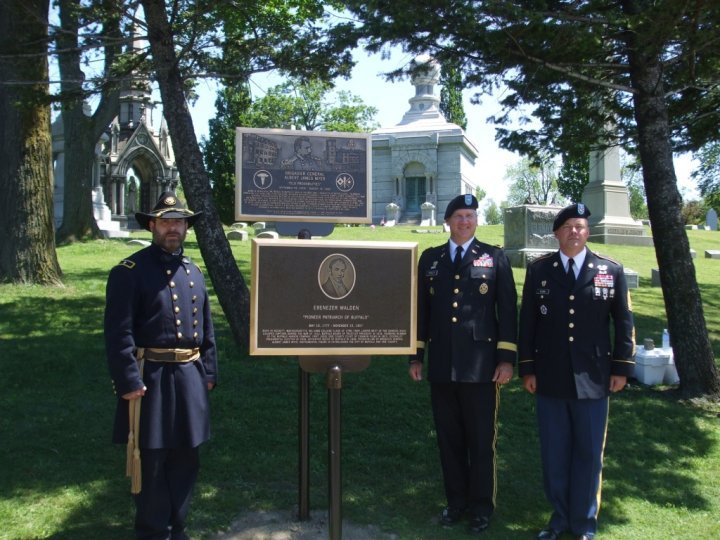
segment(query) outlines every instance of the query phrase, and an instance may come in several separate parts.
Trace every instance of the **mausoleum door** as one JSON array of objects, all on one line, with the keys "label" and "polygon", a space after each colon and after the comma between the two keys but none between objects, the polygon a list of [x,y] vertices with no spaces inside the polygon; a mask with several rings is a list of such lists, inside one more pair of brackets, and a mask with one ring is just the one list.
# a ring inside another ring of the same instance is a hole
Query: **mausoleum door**
[{"label": "mausoleum door", "polygon": [[421,204],[425,202],[426,186],[426,178],[424,177],[406,177],[406,213],[419,213]]}]

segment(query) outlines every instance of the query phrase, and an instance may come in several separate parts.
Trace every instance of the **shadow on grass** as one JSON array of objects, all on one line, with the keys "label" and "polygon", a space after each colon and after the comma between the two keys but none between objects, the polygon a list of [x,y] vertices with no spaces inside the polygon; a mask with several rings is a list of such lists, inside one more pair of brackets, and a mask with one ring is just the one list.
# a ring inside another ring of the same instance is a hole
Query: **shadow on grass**
[{"label": "shadow on grass", "polygon": [[[29,519],[39,506],[48,508],[37,521],[50,532],[45,535],[36,531],[27,538],[110,539],[130,538],[133,513],[128,481],[124,477],[124,448],[109,443],[115,400],[105,362],[102,335],[104,290],[82,296],[22,296],[2,306],[0,323],[11,340],[2,341],[3,377],[0,381],[0,406],[5,413],[0,419],[0,461],[0,506],[13,506],[13,518]],[[366,372],[345,375],[342,396],[343,516],[357,523],[372,523],[403,538],[465,538],[466,528],[442,529],[434,521],[445,503],[426,383],[414,384],[408,378],[405,357],[375,357]],[[202,469],[189,523],[194,536],[207,536],[229,526],[237,515],[249,509],[289,510],[298,502],[297,439],[298,366],[295,358],[245,357],[235,348],[218,307],[214,305],[221,359],[220,384],[212,394],[213,438],[202,450]],[[646,501],[655,506],[682,506],[690,511],[711,509],[713,503],[702,496],[692,461],[712,453],[713,438],[698,425],[698,411],[678,403],[670,395],[635,386],[612,398],[605,468],[601,528],[624,524],[631,518],[625,511],[626,501]],[[499,419],[497,508],[491,528],[483,536],[488,539],[527,538],[547,521],[550,510],[543,496],[533,399],[516,380],[502,391]],[[311,375],[311,509],[327,509],[327,392],[323,375]],[[106,273],[91,269],[77,273],[73,280],[104,282]],[[641,316],[643,328],[662,328],[661,316]],[[719,288],[707,292],[716,303]]]}]

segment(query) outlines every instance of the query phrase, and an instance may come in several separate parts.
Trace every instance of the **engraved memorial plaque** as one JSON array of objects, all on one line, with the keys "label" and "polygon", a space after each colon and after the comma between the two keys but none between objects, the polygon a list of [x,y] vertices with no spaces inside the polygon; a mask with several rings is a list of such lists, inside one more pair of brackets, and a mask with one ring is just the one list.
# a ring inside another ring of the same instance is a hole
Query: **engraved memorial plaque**
[{"label": "engraved memorial plaque", "polygon": [[251,355],[328,355],[413,354],[416,349],[416,264],[417,244],[408,242],[350,242],[253,239],[252,251],[250,350]]}]

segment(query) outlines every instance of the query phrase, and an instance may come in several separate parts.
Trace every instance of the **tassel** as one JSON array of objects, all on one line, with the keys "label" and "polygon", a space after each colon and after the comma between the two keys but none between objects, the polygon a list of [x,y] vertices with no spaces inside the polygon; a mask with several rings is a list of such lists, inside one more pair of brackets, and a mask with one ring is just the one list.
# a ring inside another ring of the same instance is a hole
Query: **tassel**
[{"label": "tassel", "polygon": [[[134,434],[132,430],[130,430],[128,436],[128,441],[126,451],[126,477],[132,477],[133,466],[134,442]],[[133,410],[132,404],[130,404],[130,409]]]},{"label": "tassel", "polygon": [[134,451],[132,464],[133,468],[131,480],[131,494],[136,495],[141,492],[142,477],[141,470],[140,451],[138,447]]}]

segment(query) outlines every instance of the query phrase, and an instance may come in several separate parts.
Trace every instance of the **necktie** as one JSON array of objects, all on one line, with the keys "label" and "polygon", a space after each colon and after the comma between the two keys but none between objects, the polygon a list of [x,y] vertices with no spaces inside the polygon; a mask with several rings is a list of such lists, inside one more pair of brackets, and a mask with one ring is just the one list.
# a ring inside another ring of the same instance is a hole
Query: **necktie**
[{"label": "necktie", "polygon": [[457,272],[461,266],[462,256],[463,249],[462,246],[457,246],[455,255],[453,263],[455,272]]},{"label": "necktie", "polygon": [[569,258],[568,263],[568,277],[567,275],[568,282],[571,288],[574,288],[576,280],[576,278],[574,268],[574,262],[572,258]]}]

